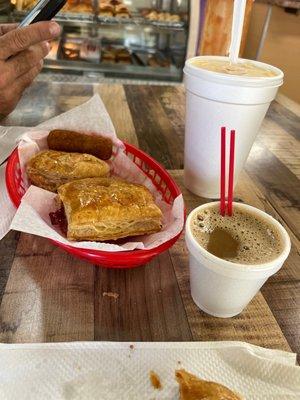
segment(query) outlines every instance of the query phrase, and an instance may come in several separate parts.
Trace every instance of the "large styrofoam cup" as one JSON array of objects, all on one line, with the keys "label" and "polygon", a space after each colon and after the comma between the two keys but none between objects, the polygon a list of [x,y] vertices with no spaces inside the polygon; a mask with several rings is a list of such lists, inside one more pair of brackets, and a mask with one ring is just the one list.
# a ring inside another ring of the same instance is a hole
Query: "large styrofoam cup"
[{"label": "large styrofoam cup", "polygon": [[234,209],[238,209],[243,210],[267,221],[281,237],[283,242],[283,251],[279,254],[277,258],[267,263],[252,265],[242,264],[230,262],[217,257],[205,250],[197,241],[192,233],[191,226],[191,222],[198,213],[209,207],[214,207],[217,202],[211,202],[198,207],[191,212],[187,218],[185,238],[187,247],[189,251],[189,261],[191,294],[194,301],[199,308],[205,312],[213,316],[225,318],[232,317],[241,313],[255,295],[270,276],[274,274],[281,268],[289,253],[291,246],[290,239],[286,231],[279,222],[269,215],[262,211],[249,205],[238,203],[234,203]]},{"label": "large styrofoam cup", "polygon": [[[261,62],[251,61],[255,65],[275,72],[277,76],[267,77],[255,77],[237,76],[213,72],[193,66],[192,62],[196,59],[215,60],[228,60],[228,57],[208,56],[193,57],[185,62],[184,76],[186,91],[186,116],[185,139],[184,168],[184,182],[186,187],[197,195],[208,198],[219,198],[220,162],[220,127],[225,126],[228,130],[236,129],[235,183],[244,165],[260,127],[271,101],[275,98],[278,88],[283,82],[283,72],[277,68]],[[250,60],[239,59],[241,62]]]}]

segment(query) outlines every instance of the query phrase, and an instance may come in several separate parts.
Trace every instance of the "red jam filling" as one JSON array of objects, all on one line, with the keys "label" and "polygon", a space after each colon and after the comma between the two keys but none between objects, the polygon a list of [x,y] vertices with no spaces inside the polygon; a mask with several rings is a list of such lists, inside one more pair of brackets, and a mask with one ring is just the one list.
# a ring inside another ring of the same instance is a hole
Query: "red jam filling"
[{"label": "red jam filling", "polygon": [[67,221],[64,209],[64,207],[61,207],[61,208],[54,212],[50,212],[49,215],[51,222],[52,225],[56,225],[59,226],[60,229],[64,235],[67,235],[67,230],[68,224],[67,226]]}]

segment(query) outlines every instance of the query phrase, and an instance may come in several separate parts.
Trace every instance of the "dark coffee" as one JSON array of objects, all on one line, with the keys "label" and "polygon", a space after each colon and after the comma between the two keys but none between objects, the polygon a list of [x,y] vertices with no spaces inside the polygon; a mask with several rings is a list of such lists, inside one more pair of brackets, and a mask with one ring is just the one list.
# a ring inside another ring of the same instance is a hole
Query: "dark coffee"
[{"label": "dark coffee", "polygon": [[232,216],[221,216],[219,212],[219,204],[208,205],[206,209],[198,212],[192,220],[192,232],[199,244],[212,254],[218,257],[232,262],[246,264],[261,264],[269,262],[275,259],[283,251],[284,247],[283,241],[277,229],[272,223],[253,213],[245,210],[236,206]]}]

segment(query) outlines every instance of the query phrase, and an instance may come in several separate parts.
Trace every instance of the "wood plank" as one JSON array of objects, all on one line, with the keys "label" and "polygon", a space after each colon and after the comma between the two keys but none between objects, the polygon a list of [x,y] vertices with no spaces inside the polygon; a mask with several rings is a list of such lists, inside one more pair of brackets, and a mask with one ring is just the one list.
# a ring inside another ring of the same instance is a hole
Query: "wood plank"
[{"label": "wood plank", "polygon": [[[120,270],[96,269],[95,300],[95,340],[140,341],[188,341],[192,339],[184,308],[169,253],[165,252],[157,257],[146,266],[130,270]],[[103,296],[103,292],[111,292],[119,294],[118,298]]]},{"label": "wood plank", "polygon": [[[184,146],[185,120],[185,91],[183,85],[178,85],[176,86],[153,86],[152,89],[159,100],[175,132],[179,138],[178,144],[183,151]],[[183,161],[183,152],[182,153],[179,161]]]},{"label": "wood plank", "polygon": [[133,86],[125,85],[125,90],[126,96],[141,149],[147,152],[168,169],[179,168],[182,164],[182,148],[180,138],[174,134],[174,130],[160,102],[151,86],[131,85]]},{"label": "wood plank", "polygon": [[19,232],[11,231],[0,241],[0,303],[1,305],[2,298],[9,275],[14,257],[20,234]]},{"label": "wood plank", "polygon": [[[262,293],[278,323],[293,352],[298,353],[298,362],[300,362],[300,282],[289,282],[280,279],[280,275],[278,274],[275,279],[270,279],[267,284],[262,288]],[[299,261],[298,266],[299,268]]]},{"label": "wood plank", "polygon": [[299,179],[300,177],[300,142],[291,135],[287,133],[284,129],[272,120],[271,118],[267,117],[263,122],[261,131],[258,136],[260,140],[277,158],[279,160]]},{"label": "wood plank", "polygon": [[273,101],[267,113],[267,117],[271,118],[275,122],[280,126],[288,133],[292,135],[296,139],[300,140],[300,117],[276,101]]},{"label": "wood plank", "polygon": [[260,190],[262,194],[276,210],[277,212],[297,237],[299,240],[300,236],[300,217],[299,210],[300,188],[299,181],[295,175],[269,151],[265,145],[258,139],[257,139],[248,158],[245,168],[248,173]]},{"label": "wood plank", "polygon": [[98,84],[94,86],[94,94],[98,93],[101,97],[113,122],[116,132],[119,138],[128,142],[138,147],[138,141],[137,137],[135,133],[135,129],[128,104],[127,104],[125,92],[123,86],[118,84]]},{"label": "wood plank", "polygon": [[[299,243],[295,236],[290,232],[293,244],[292,253],[278,274],[268,280],[264,286],[262,292],[257,295],[241,315],[225,321],[206,316],[192,302],[189,286],[189,278],[187,269],[181,267],[188,264],[188,254],[182,238],[174,245],[170,251],[187,314],[194,340],[215,340],[219,339],[228,340],[233,337],[237,340],[245,340],[255,344],[272,348],[278,348],[287,349],[291,347],[293,351],[300,353],[300,332],[298,328],[300,323],[300,305],[297,300],[298,296],[293,296],[291,301],[287,294],[287,287],[292,288],[296,293],[299,283],[299,255],[297,250]],[[246,173],[242,173],[236,191],[236,199],[243,201],[264,210],[280,220],[279,216],[274,208],[266,201],[253,182]],[[196,196],[183,187],[182,171],[171,171],[172,174],[182,188],[188,211],[205,202],[206,200]]]},{"label": "wood plank", "polygon": [[276,101],[284,107],[299,117],[300,117],[300,104],[292,100],[280,92],[279,92],[276,97]]},{"label": "wood plank", "polygon": [[94,267],[76,259],[51,244],[45,239],[26,234],[21,234],[13,264],[0,308],[0,341],[12,343],[65,341],[82,340],[94,340],[94,306],[93,302],[94,282]]},{"label": "wood plank", "polygon": [[[299,217],[298,206],[299,197],[298,165],[294,152],[299,124],[299,116],[294,109],[285,110],[287,106],[275,103],[271,108],[258,139],[253,148],[246,167],[249,174],[242,173],[236,194],[239,199],[269,212],[285,225],[292,239],[292,251],[284,267],[270,279],[241,316],[226,320],[212,318],[199,311],[190,298],[187,253],[182,237],[170,251],[161,255],[145,267],[128,271],[113,271],[100,269],[73,258],[50,244],[44,239],[22,234],[12,263],[18,234],[12,232],[8,242],[1,241],[0,255],[9,261],[0,262],[0,276],[2,264],[12,266],[0,309],[0,340],[8,342],[89,340],[244,340],[263,346],[299,351],[300,312],[299,295]],[[136,144],[138,136],[142,148],[151,154],[167,167],[179,168],[183,165],[184,95],[182,87],[172,87],[126,86],[125,90],[119,85],[82,85],[41,83],[34,84],[25,95],[19,107],[8,120],[13,124],[34,125],[87,100],[94,92],[100,92],[116,126],[119,135]],[[183,188],[189,210],[206,201],[192,194]],[[118,292],[119,298],[103,297],[103,292]],[[173,173],[182,185],[182,171]],[[5,267],[2,282],[4,286],[9,268]]]},{"label": "wood plank", "polygon": [[55,116],[87,101],[93,94],[93,90],[92,85],[70,84],[43,82],[36,81],[25,91],[16,109],[3,121],[0,122],[5,125],[34,126]]},{"label": "wood plank", "polygon": [[[6,118],[1,122],[2,125],[13,126],[34,126],[43,121],[51,117],[54,109],[55,109],[55,100],[52,95],[51,84],[44,82],[34,82],[31,86],[27,88],[18,104],[17,108]],[[46,106],[48,106],[46,111]]]},{"label": "wood plank", "polygon": [[[51,88],[52,92],[51,96],[55,101],[55,110],[54,115],[58,115],[78,106],[88,101],[93,95],[93,88],[92,84],[84,84],[62,83],[55,83],[55,82],[51,84]],[[46,104],[45,110],[47,110],[47,106]]]}]

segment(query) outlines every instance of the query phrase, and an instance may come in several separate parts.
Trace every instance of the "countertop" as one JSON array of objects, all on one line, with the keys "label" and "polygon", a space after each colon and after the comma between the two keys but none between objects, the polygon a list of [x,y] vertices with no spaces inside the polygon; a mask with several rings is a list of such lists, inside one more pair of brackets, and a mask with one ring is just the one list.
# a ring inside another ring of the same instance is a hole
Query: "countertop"
[{"label": "countertop", "polygon": [[[283,268],[267,282],[242,314],[234,318],[220,319],[209,316],[198,309],[191,299],[189,287],[188,256],[183,237],[168,251],[155,258],[147,265],[131,270],[111,270],[98,267],[76,259],[42,238],[11,231],[0,243],[0,341],[13,343],[73,341],[78,340],[153,341],[194,341],[231,340],[246,341],[260,346],[300,352],[300,296],[299,239],[300,217],[299,210],[300,188],[299,182],[300,168],[299,159],[300,107],[282,95],[271,105],[243,172],[240,176],[235,196],[239,200],[260,208],[271,214],[285,226],[292,240],[292,251]],[[36,82],[25,94],[18,107],[4,123],[8,125],[22,125],[31,126],[65,111],[88,100],[95,93],[100,93],[114,124],[119,137],[142,148],[168,169],[181,187],[188,211],[205,201],[184,189],[182,178],[184,136],[185,94],[182,86],[121,85]],[[115,292],[120,295],[117,299],[103,295],[104,292]]]}]

